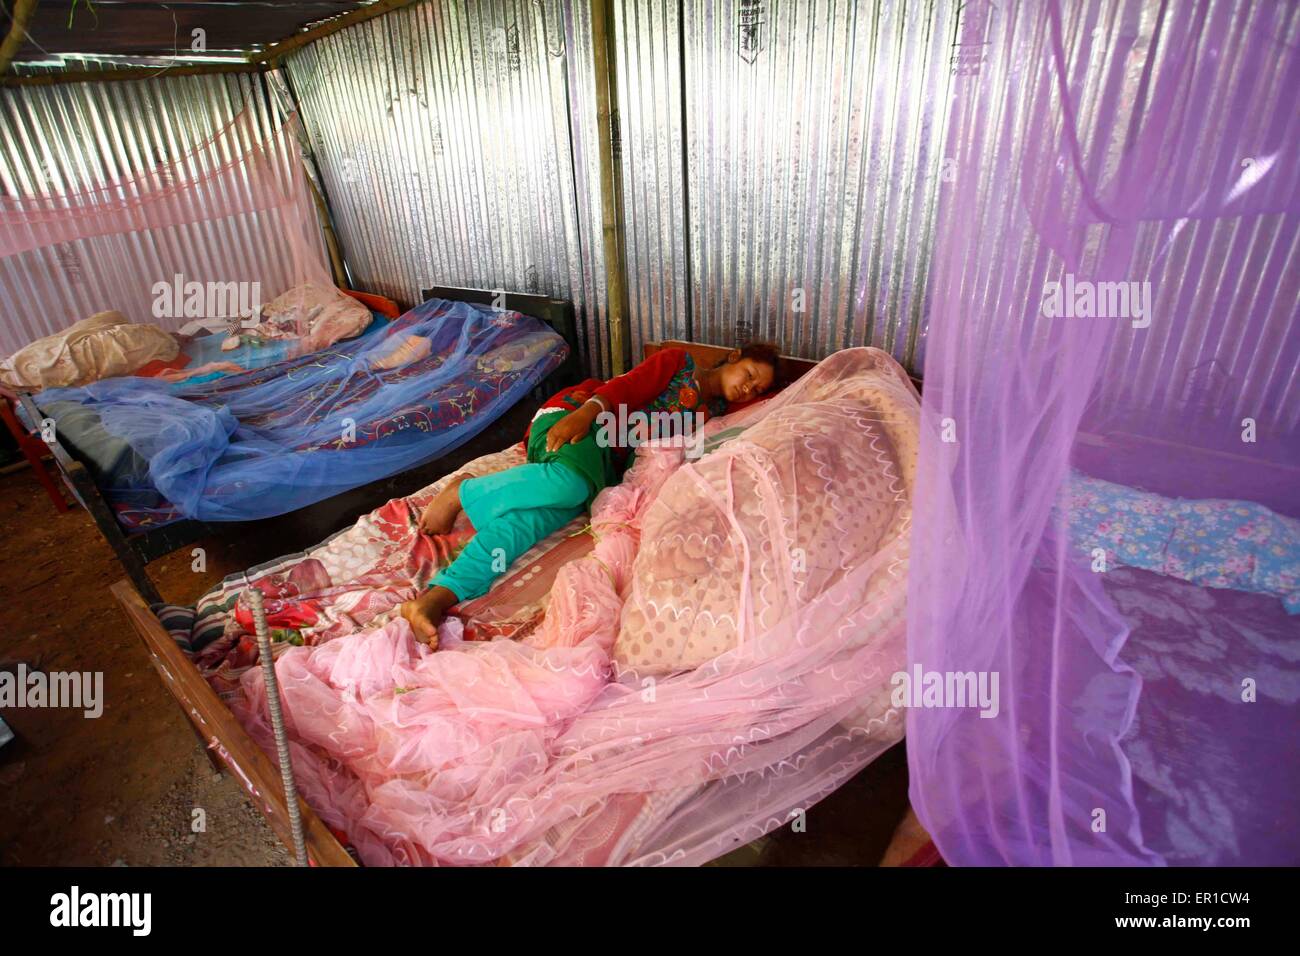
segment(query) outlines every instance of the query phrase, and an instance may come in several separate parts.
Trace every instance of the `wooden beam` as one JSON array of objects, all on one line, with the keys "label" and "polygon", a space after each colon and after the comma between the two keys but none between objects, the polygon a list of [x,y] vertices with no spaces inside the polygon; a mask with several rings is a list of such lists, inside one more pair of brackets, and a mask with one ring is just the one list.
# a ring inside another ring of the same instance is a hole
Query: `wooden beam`
[{"label": "wooden beam", "polygon": [[[129,582],[122,580],[111,586],[110,591],[145,646],[164,686],[177,702],[203,742],[231,771],[285,845],[292,848],[292,835],[283,787],[278,769],[261,750],[172,638]],[[355,867],[356,863],[312,808],[299,795],[298,802],[306,833],[309,856],[317,865]]]},{"label": "wooden beam", "polygon": [[27,27],[37,7],[37,0],[16,0],[11,16],[11,25],[8,34],[0,45],[0,75],[4,74],[9,68],[11,62],[18,51],[27,35]]},{"label": "wooden beam", "polygon": [[626,280],[619,231],[617,176],[612,141],[612,104],[617,96],[616,80],[611,68],[609,53],[611,46],[607,0],[590,0],[590,11],[594,82],[597,117],[598,157],[600,171],[601,231],[607,295],[607,323],[609,328],[612,369],[614,376],[625,371],[625,350]]},{"label": "wooden beam", "polygon": [[[49,86],[78,82],[147,79],[162,76],[179,76],[218,73],[261,72],[270,66],[279,65],[290,54],[315,41],[346,28],[415,4],[422,0],[380,0],[376,3],[332,18],[316,26],[271,44],[264,50],[249,54],[246,63],[194,64],[160,68],[146,67],[99,71],[74,71],[26,76],[0,76],[0,86]],[[26,35],[26,28],[38,0],[16,0],[11,31],[0,49],[0,75],[4,72]]]},{"label": "wooden beam", "polygon": [[[312,195],[318,218],[325,239],[335,283],[341,290],[350,288],[339,241],[335,232],[327,203],[324,196],[308,171],[304,168],[304,175]],[[303,158],[304,165],[308,162],[305,154]]]},{"label": "wooden beam", "polygon": [[346,28],[412,5],[421,0],[380,0],[373,4],[330,19],[314,27],[272,44],[263,51],[249,55],[250,62],[279,65],[286,56],[317,40]]},{"label": "wooden beam", "polygon": [[107,82],[148,79],[163,77],[211,74],[260,73],[266,71],[262,64],[233,62],[216,64],[197,64],[157,67],[144,67],[115,70],[88,70],[18,76],[10,75],[0,77],[0,86],[9,87],[34,86],[50,86],[84,82]]}]

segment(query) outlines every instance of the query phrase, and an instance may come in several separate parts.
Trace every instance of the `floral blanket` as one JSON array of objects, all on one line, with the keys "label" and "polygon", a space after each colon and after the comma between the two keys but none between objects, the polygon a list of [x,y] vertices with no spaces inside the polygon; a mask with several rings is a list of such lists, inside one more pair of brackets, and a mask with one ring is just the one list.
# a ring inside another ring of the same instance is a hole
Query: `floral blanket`
[{"label": "floral blanket", "polygon": [[[193,610],[173,606],[157,609],[166,626],[220,695],[228,698],[236,693],[240,676],[259,661],[251,613],[245,594],[250,584],[262,591],[276,658],[291,646],[314,645],[367,628],[380,627],[394,616],[395,609],[459,554],[474,532],[463,513],[451,535],[432,537],[418,533],[418,519],[425,506],[450,479],[450,474],[409,497],[394,499],[359,519],[355,524],[306,552],[288,555],[229,578],[200,598]],[[558,566],[589,551],[593,543],[583,516],[551,535],[525,554],[488,594],[454,609],[468,640],[519,636],[535,626]],[[456,473],[486,474],[524,463],[523,447],[518,445],[471,461]]]}]

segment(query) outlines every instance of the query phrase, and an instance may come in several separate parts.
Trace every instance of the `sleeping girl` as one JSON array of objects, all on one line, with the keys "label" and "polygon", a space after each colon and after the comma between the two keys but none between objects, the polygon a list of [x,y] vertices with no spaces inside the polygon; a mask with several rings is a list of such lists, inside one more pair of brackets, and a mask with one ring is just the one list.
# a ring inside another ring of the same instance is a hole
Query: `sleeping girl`
[{"label": "sleeping girl", "polygon": [[420,531],[434,536],[450,532],[459,514],[464,510],[476,533],[455,561],[439,572],[419,599],[403,603],[400,611],[419,639],[436,648],[438,624],[451,606],[480,596],[528,549],[587,509],[599,491],[620,479],[637,436],[622,428],[592,427],[610,420],[628,422],[636,412],[685,434],[698,419],[724,413],[729,404],[749,401],[768,391],[775,379],[778,350],[767,343],[753,343],[731,353],[716,367],[699,371],[689,353],[680,348],[663,349],[628,372],[605,382],[592,378],[551,397],[539,408],[524,438],[528,463],[481,477],[456,475],[429,504],[420,518]]}]

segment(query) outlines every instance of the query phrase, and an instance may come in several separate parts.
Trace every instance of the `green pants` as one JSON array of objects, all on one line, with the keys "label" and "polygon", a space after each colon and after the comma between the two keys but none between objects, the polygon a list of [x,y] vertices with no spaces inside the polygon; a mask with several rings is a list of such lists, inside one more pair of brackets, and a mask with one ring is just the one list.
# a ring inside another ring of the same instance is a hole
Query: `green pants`
[{"label": "green pants", "polygon": [[[477,532],[458,557],[434,577],[429,586],[447,587],[461,602],[479,597],[529,548],[582,513],[599,490],[586,475],[589,468],[575,466],[573,459],[589,456],[597,448],[594,433],[556,454],[545,451],[545,432],[564,415],[556,414],[535,421],[528,445],[529,463],[489,475],[467,479],[459,485],[459,501]],[[597,449],[598,460],[604,449]]]}]

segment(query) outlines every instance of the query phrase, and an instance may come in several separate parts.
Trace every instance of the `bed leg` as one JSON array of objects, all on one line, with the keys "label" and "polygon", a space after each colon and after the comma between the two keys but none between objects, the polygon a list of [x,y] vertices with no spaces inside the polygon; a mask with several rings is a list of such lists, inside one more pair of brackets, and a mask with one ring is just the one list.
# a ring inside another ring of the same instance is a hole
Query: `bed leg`
[{"label": "bed leg", "polygon": [[51,476],[46,468],[43,460],[32,451],[27,444],[23,443],[20,448],[29,463],[38,480],[44,488],[59,513],[68,513],[71,509],[59,487]]},{"label": "bed leg", "polygon": [[148,605],[153,606],[163,604],[163,599],[148,575],[144,564],[136,553],[127,546],[119,549],[114,541],[115,548],[120,561],[126,570],[135,588]]},{"label": "bed leg", "polygon": [[217,755],[214,749],[205,738],[201,731],[192,721],[188,721],[204,754],[207,758],[212,768],[217,775],[223,775],[226,769],[224,764]]},{"label": "bed leg", "polygon": [[5,395],[0,402],[0,414],[24,457],[28,462],[35,475],[60,513],[68,513],[71,509],[60,488],[49,473],[44,464],[44,456],[47,451],[43,443],[33,437],[22,427],[14,413],[11,401]]}]

